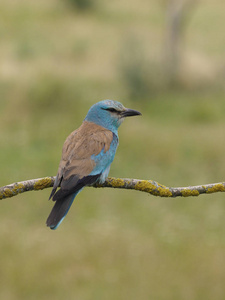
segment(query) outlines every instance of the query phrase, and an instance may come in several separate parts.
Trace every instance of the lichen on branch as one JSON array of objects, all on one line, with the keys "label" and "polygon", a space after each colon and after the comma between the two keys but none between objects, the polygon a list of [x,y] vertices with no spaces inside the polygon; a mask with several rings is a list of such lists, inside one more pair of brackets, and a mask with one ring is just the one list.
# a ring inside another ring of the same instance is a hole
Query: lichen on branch
[{"label": "lichen on branch", "polygon": [[[184,187],[167,187],[155,181],[151,180],[128,179],[114,178],[110,177],[102,184],[97,183],[92,187],[99,188],[103,188],[107,187],[110,188],[131,189],[148,193],[155,196],[164,197],[176,197],[180,196],[185,197],[198,196],[201,194],[209,194],[219,192],[225,192],[225,182],[194,186]],[[45,177],[43,178],[33,179],[20,182],[13,183],[6,186],[0,187],[0,200],[2,199],[9,198],[28,191],[36,191],[45,189],[53,186],[56,177]]]}]

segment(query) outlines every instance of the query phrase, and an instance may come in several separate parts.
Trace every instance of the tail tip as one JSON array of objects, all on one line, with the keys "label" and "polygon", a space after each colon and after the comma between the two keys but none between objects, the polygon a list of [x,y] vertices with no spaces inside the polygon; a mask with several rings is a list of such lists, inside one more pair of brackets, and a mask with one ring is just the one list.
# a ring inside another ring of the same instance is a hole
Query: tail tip
[{"label": "tail tip", "polygon": [[63,217],[57,224],[48,222],[48,219],[46,223],[47,227],[48,227],[52,230],[56,230],[62,222],[65,217]]},{"label": "tail tip", "polygon": [[59,224],[52,224],[47,221],[46,224],[46,226],[50,228],[52,230],[54,230],[58,228]]}]

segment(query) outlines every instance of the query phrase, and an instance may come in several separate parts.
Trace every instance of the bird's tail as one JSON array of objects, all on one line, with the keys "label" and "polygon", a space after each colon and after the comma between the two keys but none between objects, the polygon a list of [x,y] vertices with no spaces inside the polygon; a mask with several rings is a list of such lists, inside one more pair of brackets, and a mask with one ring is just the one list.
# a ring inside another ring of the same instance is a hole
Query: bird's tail
[{"label": "bird's tail", "polygon": [[70,208],[77,193],[73,194],[71,194],[63,198],[56,200],[56,202],[51,211],[46,222],[46,225],[52,229],[57,229],[67,214]]}]

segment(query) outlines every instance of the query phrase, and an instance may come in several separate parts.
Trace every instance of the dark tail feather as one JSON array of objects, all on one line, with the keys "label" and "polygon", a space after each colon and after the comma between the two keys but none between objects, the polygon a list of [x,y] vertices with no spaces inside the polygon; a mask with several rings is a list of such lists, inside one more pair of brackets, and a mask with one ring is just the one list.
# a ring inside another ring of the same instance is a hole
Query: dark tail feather
[{"label": "dark tail feather", "polygon": [[61,223],[65,217],[69,210],[77,193],[66,196],[65,198],[58,199],[53,207],[51,212],[46,222],[47,226],[51,228],[52,229],[57,229],[57,228]]}]

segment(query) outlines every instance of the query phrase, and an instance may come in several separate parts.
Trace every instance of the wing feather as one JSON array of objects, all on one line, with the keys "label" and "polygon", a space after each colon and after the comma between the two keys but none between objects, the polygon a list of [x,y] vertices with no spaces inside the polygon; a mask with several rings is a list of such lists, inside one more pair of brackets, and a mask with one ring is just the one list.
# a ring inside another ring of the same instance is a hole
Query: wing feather
[{"label": "wing feather", "polygon": [[[56,179],[50,198],[53,197],[53,201],[57,199],[61,196],[72,193],[77,190],[78,186],[82,185],[82,187],[88,184],[89,181],[93,184],[93,180],[81,180],[90,177],[89,175],[95,167],[96,163],[91,157],[94,155],[96,156],[103,150],[105,154],[110,148],[111,143],[113,139],[113,133],[110,131],[102,127],[91,122],[84,121],[80,127],[69,135],[65,142],[63,147],[61,160],[59,165],[58,172]],[[61,191],[56,192],[58,186],[61,186]],[[97,180],[97,177],[93,179]],[[97,175],[100,176],[101,174]]]}]

